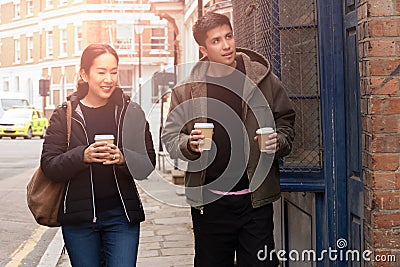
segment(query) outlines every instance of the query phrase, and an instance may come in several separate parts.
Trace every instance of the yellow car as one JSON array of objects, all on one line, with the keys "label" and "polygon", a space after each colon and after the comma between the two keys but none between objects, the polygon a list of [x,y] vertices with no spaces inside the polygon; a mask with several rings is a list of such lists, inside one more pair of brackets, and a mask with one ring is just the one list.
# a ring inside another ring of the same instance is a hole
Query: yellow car
[{"label": "yellow car", "polygon": [[13,139],[17,137],[23,137],[26,139],[30,139],[34,136],[39,136],[42,138],[44,138],[49,123],[46,117],[43,116],[42,112],[36,109],[30,108],[11,108],[4,112],[4,113],[0,120],[0,137],[10,137]]}]

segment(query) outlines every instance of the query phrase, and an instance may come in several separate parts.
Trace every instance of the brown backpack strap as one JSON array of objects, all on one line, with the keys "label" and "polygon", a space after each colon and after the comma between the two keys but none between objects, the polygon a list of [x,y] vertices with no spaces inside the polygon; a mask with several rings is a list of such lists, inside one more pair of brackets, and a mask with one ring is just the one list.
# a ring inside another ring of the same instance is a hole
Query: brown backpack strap
[{"label": "brown backpack strap", "polygon": [[67,141],[68,149],[70,144],[71,130],[72,114],[72,109],[71,102],[69,101],[67,101],[67,108],[66,112],[67,120]]}]

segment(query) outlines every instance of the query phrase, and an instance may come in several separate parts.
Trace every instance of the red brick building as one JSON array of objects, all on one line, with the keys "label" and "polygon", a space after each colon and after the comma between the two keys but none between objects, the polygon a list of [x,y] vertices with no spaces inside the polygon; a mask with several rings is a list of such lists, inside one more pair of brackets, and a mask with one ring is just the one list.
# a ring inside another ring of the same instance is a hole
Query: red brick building
[{"label": "red brick building", "polygon": [[364,177],[365,217],[365,246],[376,254],[386,255],[391,254],[396,256],[397,262],[374,262],[369,264],[373,266],[399,266],[400,258],[400,82],[400,1],[358,1],[358,18],[360,70],[360,79],[362,123],[362,152]]}]

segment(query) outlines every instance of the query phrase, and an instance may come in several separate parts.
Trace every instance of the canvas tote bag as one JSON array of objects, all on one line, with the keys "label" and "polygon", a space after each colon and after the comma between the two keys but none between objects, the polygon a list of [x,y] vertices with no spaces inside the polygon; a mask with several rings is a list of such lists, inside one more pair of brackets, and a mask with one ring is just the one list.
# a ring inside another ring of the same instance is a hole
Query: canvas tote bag
[{"label": "canvas tote bag", "polygon": [[[65,185],[65,182],[55,182],[46,177],[39,166],[34,173],[27,186],[27,204],[37,223],[41,225],[52,227],[61,226],[57,220],[57,217]],[[71,129],[71,124],[72,110],[70,101],[67,101],[67,147],[69,148]]]}]

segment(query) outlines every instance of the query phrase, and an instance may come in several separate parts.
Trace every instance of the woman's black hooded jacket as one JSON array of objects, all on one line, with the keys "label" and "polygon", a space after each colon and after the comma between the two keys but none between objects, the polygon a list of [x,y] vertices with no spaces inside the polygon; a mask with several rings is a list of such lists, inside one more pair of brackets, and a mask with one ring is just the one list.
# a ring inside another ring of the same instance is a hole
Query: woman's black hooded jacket
[{"label": "woman's black hooded jacket", "polygon": [[[84,150],[90,145],[87,137],[84,117],[79,105],[79,95],[75,93],[68,97],[72,105],[72,122],[70,143],[68,148],[67,139],[66,112],[66,103],[56,109],[52,115],[43,146],[41,161],[41,167],[45,175],[54,181],[65,182],[66,186],[58,215],[58,219],[61,224],[88,222],[96,222],[96,208],[91,164],[83,162]],[[144,220],[144,212],[134,179],[145,179],[154,169],[156,159],[151,134],[144,113],[138,104],[131,102],[129,97],[123,93],[118,87],[111,96],[109,101],[115,104],[115,118],[118,132],[115,143],[124,154],[127,163],[120,165],[113,165],[115,179],[120,197],[128,220],[132,223],[137,223]],[[123,124],[130,125],[128,129]]]}]

